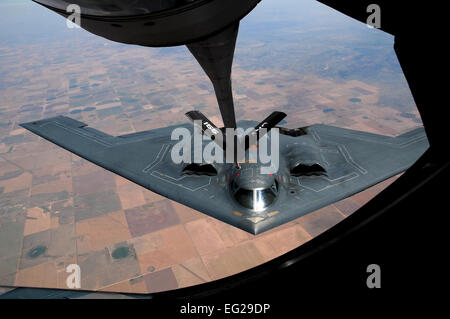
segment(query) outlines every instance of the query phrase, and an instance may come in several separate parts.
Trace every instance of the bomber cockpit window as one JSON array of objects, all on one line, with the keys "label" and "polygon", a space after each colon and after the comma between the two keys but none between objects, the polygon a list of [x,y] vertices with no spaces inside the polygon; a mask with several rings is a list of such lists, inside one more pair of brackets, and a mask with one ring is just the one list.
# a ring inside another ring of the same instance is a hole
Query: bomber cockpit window
[{"label": "bomber cockpit window", "polygon": [[256,211],[261,211],[271,205],[275,200],[277,196],[277,188],[275,184],[269,188],[251,189],[251,190],[243,188],[238,188],[234,190],[234,196],[238,203],[247,208]]}]

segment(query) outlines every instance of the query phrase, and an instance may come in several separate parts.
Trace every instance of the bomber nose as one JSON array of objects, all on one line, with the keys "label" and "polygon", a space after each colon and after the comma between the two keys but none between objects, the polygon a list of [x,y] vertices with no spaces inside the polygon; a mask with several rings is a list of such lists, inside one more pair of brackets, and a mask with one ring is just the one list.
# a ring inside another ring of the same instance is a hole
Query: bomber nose
[{"label": "bomber nose", "polygon": [[237,173],[231,184],[231,191],[234,199],[242,206],[253,211],[259,212],[264,210],[269,206],[274,203],[278,195],[278,183],[271,175],[251,176],[247,176]]}]

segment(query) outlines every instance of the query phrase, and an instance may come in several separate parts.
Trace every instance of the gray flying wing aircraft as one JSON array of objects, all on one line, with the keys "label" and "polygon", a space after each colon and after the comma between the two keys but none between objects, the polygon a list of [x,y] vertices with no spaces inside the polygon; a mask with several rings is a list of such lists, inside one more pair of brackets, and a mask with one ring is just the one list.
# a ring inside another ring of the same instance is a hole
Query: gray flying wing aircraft
[{"label": "gray flying wing aircraft", "polygon": [[[162,128],[120,136],[112,136],[89,127],[84,123],[62,116],[21,124],[25,128],[46,139],[106,169],[124,177],[152,191],[256,235],[260,233],[359,192],[405,170],[416,161],[429,145],[423,128],[418,128],[395,138],[319,124],[297,129],[279,128],[279,168],[274,174],[261,174],[261,163],[247,161],[238,165],[227,163],[222,164],[174,163],[171,157],[171,150],[178,141],[171,139],[171,131],[177,127],[183,127],[193,132],[193,126],[189,124]],[[269,129],[277,124],[285,115],[280,112],[276,112],[262,122]],[[202,120],[207,128],[216,127],[199,112],[189,112],[188,116],[194,120]],[[239,121],[238,126],[244,128],[256,127],[254,131],[263,125],[250,121]]]},{"label": "gray flying wing aircraft", "polygon": [[[298,129],[279,128],[279,168],[271,174],[263,174],[261,162],[241,161],[234,153],[232,162],[223,164],[187,162],[176,164],[170,155],[177,142],[170,139],[174,126],[114,137],[91,128],[86,124],[64,116],[51,118],[22,124],[28,130],[102,167],[126,178],[150,190],[249,232],[257,234],[354,194],[403,171],[413,164],[429,145],[422,127],[395,138],[318,124]],[[248,135],[244,135],[234,140],[248,152],[258,145],[258,138],[266,138],[272,143],[271,137],[263,133],[275,127],[286,115],[281,112],[274,112],[259,124],[249,121],[236,122],[231,84],[231,71],[240,20],[256,6],[260,0],[183,0],[137,1],[113,0],[107,5],[101,0],[78,1],[80,26],[90,32],[117,42],[153,47],[185,44],[212,82],[225,128],[253,128]],[[219,129],[200,112],[193,111],[186,114],[191,120],[201,122],[200,129],[216,143],[222,142],[224,128]],[[33,0],[65,17],[70,17],[69,0]],[[180,125],[192,133],[195,129],[190,123]]]}]

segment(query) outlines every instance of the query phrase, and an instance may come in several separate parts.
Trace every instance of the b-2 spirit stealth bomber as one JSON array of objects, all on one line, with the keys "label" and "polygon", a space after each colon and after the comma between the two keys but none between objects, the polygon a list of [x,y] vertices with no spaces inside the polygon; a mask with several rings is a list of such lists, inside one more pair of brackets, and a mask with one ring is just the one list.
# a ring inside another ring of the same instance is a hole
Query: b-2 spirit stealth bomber
[{"label": "b-2 spirit stealth bomber", "polygon": [[[244,157],[233,156],[233,161],[214,162],[174,161],[172,153],[179,141],[171,139],[173,130],[183,128],[191,134],[191,150],[195,148],[195,127],[190,123],[119,136],[112,136],[89,127],[84,123],[62,116],[21,124],[25,128],[79,156],[150,190],[253,234],[260,233],[359,192],[407,169],[426,151],[428,142],[423,128],[418,128],[395,138],[320,124],[290,130],[276,125],[287,115],[276,111],[259,124],[252,121],[241,121],[236,124],[231,87],[231,68],[240,19],[260,1],[243,0],[177,1],[157,1],[168,6],[157,9],[153,14],[151,9],[128,7],[126,1],[114,0],[114,6],[107,6],[101,1],[80,1],[88,5],[81,26],[94,33],[120,42],[152,46],[186,44],[213,83],[225,128],[218,128],[197,110],[186,114],[209,139],[200,139],[202,148],[212,141],[222,148],[226,157],[230,152],[224,147],[228,129],[243,128],[249,133],[233,137],[235,144],[243,146]],[[268,174],[264,172],[264,162],[244,159],[251,151],[259,148],[263,141],[271,145],[276,142],[276,168]],[[53,0],[39,0],[38,2],[63,15],[68,16],[62,10],[67,1]],[[170,25],[169,21],[180,21],[177,25]],[[268,133],[278,132],[277,139]],[[205,25],[193,22],[203,20]]]},{"label": "b-2 spirit stealth bomber", "polygon": [[[84,123],[62,116],[53,118],[22,124],[23,127],[52,142],[104,168],[159,194],[254,234],[260,233],[361,191],[405,170],[416,161],[428,146],[424,128],[418,128],[395,138],[319,124],[297,129],[279,128],[279,167],[275,172],[268,174],[261,173],[262,163],[247,160],[241,163],[176,163],[172,160],[171,151],[178,141],[170,139],[173,129],[182,127],[194,133],[192,124],[162,128],[120,136],[111,136],[89,127]],[[238,126],[246,129],[256,125],[254,121],[240,121]],[[273,138],[266,134],[267,139]],[[199,112],[194,114],[201,117]]]}]

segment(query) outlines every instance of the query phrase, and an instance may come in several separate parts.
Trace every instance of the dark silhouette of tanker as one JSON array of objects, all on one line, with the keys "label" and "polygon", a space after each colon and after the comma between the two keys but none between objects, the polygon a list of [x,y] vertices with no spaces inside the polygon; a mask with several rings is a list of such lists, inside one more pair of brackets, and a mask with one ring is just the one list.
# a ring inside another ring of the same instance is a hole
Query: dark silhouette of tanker
[{"label": "dark silhouette of tanker", "polygon": [[[132,1],[120,0],[77,0],[77,4],[80,8],[80,26],[92,33],[116,42],[153,47],[161,47],[181,45],[186,45],[210,79],[214,87],[219,107],[225,127],[236,127],[231,81],[231,70],[240,19],[246,16],[261,0],[136,0]],[[68,18],[75,12],[67,10],[72,3],[72,0],[32,0]]]}]

